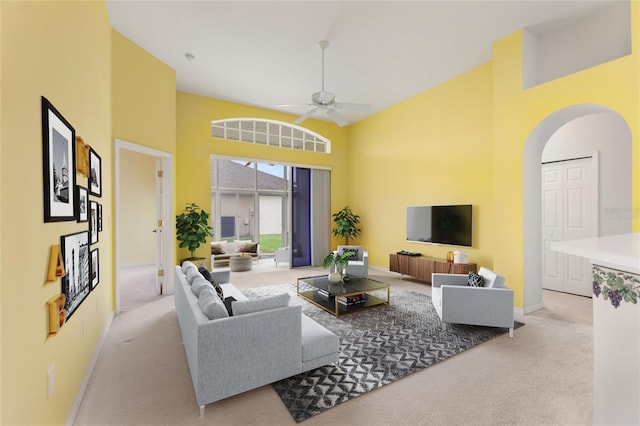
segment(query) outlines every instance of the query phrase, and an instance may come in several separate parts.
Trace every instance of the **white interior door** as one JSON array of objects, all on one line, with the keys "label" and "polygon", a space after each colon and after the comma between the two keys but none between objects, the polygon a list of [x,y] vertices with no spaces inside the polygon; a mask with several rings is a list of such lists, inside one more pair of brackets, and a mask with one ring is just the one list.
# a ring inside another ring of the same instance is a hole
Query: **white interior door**
[{"label": "white interior door", "polygon": [[575,240],[596,236],[597,225],[595,212],[597,180],[594,164],[596,158],[585,158],[542,164],[542,194],[543,222],[542,226],[543,250],[543,288],[587,296],[592,295],[591,276],[591,267],[588,261],[581,257],[567,255],[551,251],[548,247],[552,241]]},{"label": "white interior door", "polygon": [[563,274],[562,265],[561,253],[550,250],[550,244],[555,241],[560,241],[564,239],[563,225],[562,172],[562,168],[561,163],[542,164],[542,241],[543,255],[542,270],[543,288],[558,291],[563,291],[562,272]]}]

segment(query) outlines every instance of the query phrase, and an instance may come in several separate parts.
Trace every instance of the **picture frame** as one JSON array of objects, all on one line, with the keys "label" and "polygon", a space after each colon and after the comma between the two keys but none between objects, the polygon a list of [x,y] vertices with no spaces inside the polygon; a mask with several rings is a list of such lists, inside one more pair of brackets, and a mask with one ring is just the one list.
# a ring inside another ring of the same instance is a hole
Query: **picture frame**
[{"label": "picture frame", "polygon": [[99,284],[100,280],[99,271],[99,250],[100,249],[96,248],[92,250],[91,249],[90,273],[91,290],[95,289],[95,287]]},{"label": "picture frame", "polygon": [[89,153],[89,190],[90,194],[98,197],[102,197],[102,169],[101,158],[96,151],[92,148],[90,148]]},{"label": "picture frame", "polygon": [[42,115],[43,175],[44,222],[71,221],[76,220],[75,198],[76,156],[75,130],[56,108],[44,96],[41,97]]},{"label": "picture frame", "polygon": [[65,267],[67,273],[61,280],[61,293],[65,295],[65,309],[67,313],[67,318],[70,318],[76,310],[90,293],[90,270],[89,235],[88,230],[61,236],[61,249]]},{"label": "picture frame", "polygon": [[87,188],[86,188],[77,184],[76,189],[76,212],[77,210],[76,219],[77,222],[88,222],[88,204],[89,206],[88,192]]},{"label": "picture frame", "polygon": [[102,232],[103,230],[102,211],[102,204],[98,204],[98,232]]},{"label": "picture frame", "polygon": [[98,234],[98,202],[91,200],[89,204],[89,243],[94,244],[98,243],[99,239]]}]

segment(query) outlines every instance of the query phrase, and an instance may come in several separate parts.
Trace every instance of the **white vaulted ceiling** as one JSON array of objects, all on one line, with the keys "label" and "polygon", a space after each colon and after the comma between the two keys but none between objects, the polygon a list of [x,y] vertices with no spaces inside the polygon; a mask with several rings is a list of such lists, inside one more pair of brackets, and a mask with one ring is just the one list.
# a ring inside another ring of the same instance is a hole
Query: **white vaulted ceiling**
[{"label": "white vaulted ceiling", "polygon": [[[554,0],[523,1],[519,0],[491,1],[271,1],[130,1],[106,1],[112,27],[175,70],[178,90],[230,101],[298,114],[306,112],[306,108],[275,109],[276,104],[310,103],[311,94],[321,89],[321,52],[317,42],[327,39],[330,44],[325,53],[325,89],[335,94],[337,102],[372,104],[371,112],[343,112],[351,123],[393,105],[490,60],[493,42],[519,29],[532,27],[545,28],[578,19],[612,3],[608,1]],[[196,59],[188,61],[185,53],[192,53]]]}]

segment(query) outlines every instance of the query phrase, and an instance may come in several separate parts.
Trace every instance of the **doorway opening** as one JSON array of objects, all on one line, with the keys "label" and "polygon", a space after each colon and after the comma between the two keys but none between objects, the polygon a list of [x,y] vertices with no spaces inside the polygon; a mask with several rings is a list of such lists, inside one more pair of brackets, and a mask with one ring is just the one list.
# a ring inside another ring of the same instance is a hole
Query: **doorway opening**
[{"label": "doorway opening", "polygon": [[590,297],[592,292],[591,266],[588,259],[556,252],[550,249],[551,242],[591,238],[598,235],[598,199],[598,153],[585,157],[566,159],[545,158],[545,152],[553,142],[553,137],[547,144],[544,152],[541,177],[542,192],[541,196],[542,210],[542,287],[546,289]]},{"label": "doorway opening", "polygon": [[116,314],[126,310],[131,310],[160,296],[173,293],[173,276],[171,267],[174,263],[174,242],[173,222],[170,218],[173,210],[172,180],[173,159],[171,154],[116,139],[114,164],[115,172],[115,212],[115,305]]},{"label": "doorway opening", "polygon": [[598,172],[597,207],[598,213],[597,236],[612,235],[631,231],[631,214],[626,217],[616,217],[610,212],[631,209],[631,164],[632,150],[630,129],[622,116],[608,107],[591,104],[571,106],[555,112],[544,119],[534,128],[527,139],[523,152],[523,279],[524,301],[523,310],[525,314],[544,308],[542,297],[542,221],[542,172],[543,152],[548,141],[562,131],[569,131],[573,133],[571,146],[585,152],[598,152]]}]

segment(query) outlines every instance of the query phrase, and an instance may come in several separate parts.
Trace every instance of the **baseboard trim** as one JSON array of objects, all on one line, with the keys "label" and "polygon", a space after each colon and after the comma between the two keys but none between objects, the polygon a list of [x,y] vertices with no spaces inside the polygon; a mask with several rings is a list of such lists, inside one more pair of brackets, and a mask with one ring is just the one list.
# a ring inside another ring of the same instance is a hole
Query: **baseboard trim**
[{"label": "baseboard trim", "polygon": [[72,426],[74,423],[79,410],[80,406],[88,388],[89,383],[98,359],[102,350],[112,323],[115,316],[115,312],[112,312],[110,316],[109,316],[98,345],[95,351],[92,359],[86,372],[81,386],[76,397],[71,411],[67,419],[66,426]]},{"label": "baseboard trim", "polygon": [[525,315],[526,315],[542,309],[544,308],[544,304],[542,303],[525,308],[527,309],[523,309],[524,316]]}]

